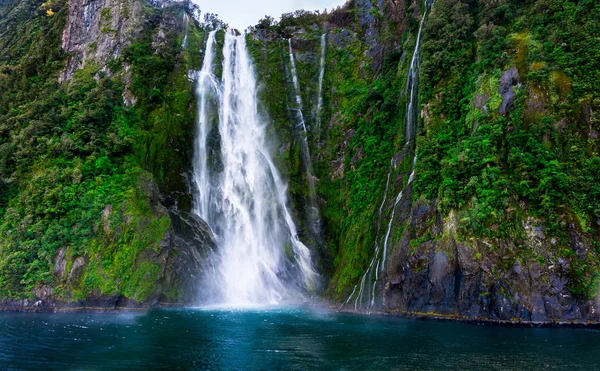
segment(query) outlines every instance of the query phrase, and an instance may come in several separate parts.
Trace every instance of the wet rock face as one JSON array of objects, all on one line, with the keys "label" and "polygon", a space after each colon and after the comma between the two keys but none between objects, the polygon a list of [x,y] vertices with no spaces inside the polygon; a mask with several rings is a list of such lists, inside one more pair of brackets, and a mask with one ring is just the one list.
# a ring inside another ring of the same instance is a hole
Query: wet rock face
[{"label": "wet rock face", "polygon": [[519,83],[519,75],[518,71],[514,66],[508,70],[503,72],[501,77],[499,81],[499,93],[502,97],[503,100],[500,106],[499,111],[499,115],[506,115],[513,109],[515,100],[516,98],[516,94],[513,87]]},{"label": "wet rock face", "polygon": [[475,100],[475,105],[474,103],[475,108],[476,108],[480,109],[483,114],[485,115],[488,113],[487,102],[489,98],[488,94],[484,92],[484,93],[480,95],[476,95]]},{"label": "wet rock face", "polygon": [[[457,241],[452,229],[445,226],[450,221],[440,222],[435,203],[421,204],[417,201],[410,209],[407,223],[411,223],[411,228],[406,228],[390,257],[383,285],[383,309],[414,313],[423,313],[449,315],[459,318],[531,322],[566,322],[599,321],[597,302],[575,299],[568,288],[569,262],[564,259],[547,256],[550,263],[542,264],[536,259],[512,259],[508,257],[515,248],[512,241]],[[528,236],[525,243],[531,243],[533,249],[540,249],[542,245],[551,244],[532,218],[523,225]],[[575,252],[585,249],[585,245],[574,230],[570,242]],[[430,232],[432,239],[411,246],[411,241]]]},{"label": "wet rock face", "polygon": [[373,3],[369,0],[358,0],[356,8],[360,25],[364,30],[365,34],[364,35],[367,47],[367,56],[372,59],[372,69],[377,72],[381,66],[384,52],[384,47],[380,42],[380,31],[373,13],[374,8]]},{"label": "wet rock face", "polygon": [[65,68],[60,77],[61,81],[69,80],[77,70],[84,67],[87,63],[96,62],[103,66],[111,59],[120,56],[124,50],[141,31],[143,21],[142,4],[136,0],[69,0],[69,14],[62,39],[62,49],[70,55]]},{"label": "wet rock face", "polygon": [[187,0],[148,0],[149,3],[155,6],[160,7],[164,7],[172,3],[182,3],[186,1]]},{"label": "wet rock face", "polygon": [[[206,222],[192,212],[179,208],[177,202],[161,201],[161,195],[155,182],[148,181],[142,184],[146,194],[150,195],[150,204],[157,215],[167,214],[171,222],[171,227],[164,236],[155,252],[140,257],[139,259],[160,264],[161,268],[159,279],[154,286],[156,292],[171,293],[175,295],[167,298],[164,294],[154,295],[148,304],[153,305],[165,300],[175,301],[179,304],[198,304],[199,281],[205,267],[205,263],[210,251],[216,247],[211,229]],[[162,203],[171,204],[168,209]]]},{"label": "wet rock face", "polygon": [[159,246],[161,251],[158,259],[161,263],[163,268],[161,276],[165,277],[158,284],[167,290],[174,288],[178,289],[182,304],[197,304],[199,300],[199,283],[205,267],[205,263],[212,249],[216,248],[213,235],[207,223],[196,215],[172,208],[168,211],[172,224],[171,230],[167,233]]}]

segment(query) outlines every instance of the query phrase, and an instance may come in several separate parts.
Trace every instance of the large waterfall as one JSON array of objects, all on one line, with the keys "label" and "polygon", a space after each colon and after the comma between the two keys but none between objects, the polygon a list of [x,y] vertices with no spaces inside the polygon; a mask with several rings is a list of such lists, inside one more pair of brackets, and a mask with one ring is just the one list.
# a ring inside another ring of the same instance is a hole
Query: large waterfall
[{"label": "large waterfall", "polygon": [[206,304],[240,305],[275,304],[285,301],[302,299],[304,293],[315,288],[318,278],[313,268],[309,250],[298,238],[297,230],[287,205],[286,187],[273,162],[266,133],[266,122],[259,113],[254,69],[247,50],[244,35],[237,36],[231,31],[226,31],[223,48],[222,77],[218,78],[215,74],[217,51],[216,31],[209,34],[204,61],[197,84],[198,102],[198,114],[194,164],[194,182],[196,187],[195,212],[210,224],[218,247],[212,254],[202,282]]},{"label": "large waterfall", "polygon": [[[349,297],[343,305],[347,305],[353,297],[358,287],[358,293],[354,303],[354,309],[357,311],[363,309],[369,309],[375,307],[376,285],[380,277],[385,271],[385,267],[389,246],[389,241],[395,219],[397,207],[403,199],[404,188],[395,198],[386,232],[384,236],[382,245],[378,244],[380,225],[384,205],[386,201],[390,183],[390,178],[394,169],[394,159],[392,159],[387,179],[385,191],[382,203],[379,209],[376,241],[374,249],[373,257],[365,273],[362,277],[360,283],[354,289]],[[426,3],[425,11],[421,20],[413,53],[407,73],[407,81],[405,91],[407,98],[406,113],[404,123],[406,143],[403,150],[409,149],[411,143],[415,138],[418,120],[418,96],[419,54],[423,27],[427,14],[427,5],[431,5]],[[412,170],[406,185],[407,187],[413,183],[415,175],[415,167],[417,160],[417,150],[415,149],[412,164]]]}]

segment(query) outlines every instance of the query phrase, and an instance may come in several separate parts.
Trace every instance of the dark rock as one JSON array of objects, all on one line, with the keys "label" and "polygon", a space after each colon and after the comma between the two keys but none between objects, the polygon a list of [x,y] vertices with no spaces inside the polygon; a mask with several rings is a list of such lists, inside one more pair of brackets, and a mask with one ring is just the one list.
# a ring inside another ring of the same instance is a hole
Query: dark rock
[{"label": "dark rock", "polygon": [[487,114],[487,102],[490,96],[486,93],[484,93],[480,95],[476,95],[475,100],[474,106],[482,111],[483,114]]},{"label": "dark rock", "polygon": [[546,310],[545,305],[543,298],[536,294],[530,299],[531,303],[531,315],[530,320],[536,322],[541,322],[545,321],[548,317]]},{"label": "dark rock", "polygon": [[501,320],[509,320],[514,317],[514,312],[513,305],[512,301],[507,298],[504,293],[502,293],[506,291],[504,284],[493,284],[491,292],[490,314],[494,317]]},{"label": "dark rock", "polygon": [[56,257],[55,258],[54,273],[59,279],[63,277],[67,266],[66,253],[67,249],[63,247],[63,248],[59,249],[59,250]]},{"label": "dark rock", "polygon": [[[405,205],[408,209],[400,213],[405,227],[396,248],[391,252],[383,286],[382,301],[384,310],[405,312],[409,314],[430,313],[475,320],[482,319],[518,322],[539,322],[552,323],[598,321],[600,315],[592,302],[577,300],[569,290],[570,260],[553,256],[546,257],[544,261],[553,263],[542,263],[537,259],[520,260],[514,258],[518,248],[513,241],[486,240],[463,242],[455,242],[452,223],[458,223],[452,215],[442,223],[434,202],[419,201]],[[523,223],[523,231],[532,236],[522,243],[530,243],[532,248],[541,250],[548,241],[542,225],[531,222]],[[590,244],[575,227],[567,225],[571,245],[577,256],[591,252]],[[417,246],[411,246],[411,241],[431,234],[431,240],[422,242]]]},{"label": "dark rock", "polygon": [[328,39],[330,44],[337,49],[343,49],[349,47],[355,38],[356,36],[354,33],[347,29],[343,29],[339,32],[329,34]]},{"label": "dark rock", "polygon": [[550,318],[561,318],[563,314],[563,311],[562,307],[559,302],[555,297],[550,297],[546,296],[545,298],[544,296],[544,306],[547,313]]},{"label": "dark rock", "polygon": [[513,88],[519,81],[519,75],[518,71],[514,66],[508,70],[503,72],[501,77],[499,81],[499,93],[503,99],[499,109],[499,114],[506,115],[512,110],[514,106],[514,102],[516,98],[516,94]]},{"label": "dark rock", "polygon": [[160,245],[161,250],[159,260],[163,263],[162,280],[158,285],[166,290],[177,288],[183,302],[189,304],[197,303],[199,297],[198,283],[204,270],[204,265],[211,250],[215,248],[214,238],[209,226],[203,220],[193,213],[188,213],[173,208],[168,211],[172,222],[172,229],[165,236]]}]

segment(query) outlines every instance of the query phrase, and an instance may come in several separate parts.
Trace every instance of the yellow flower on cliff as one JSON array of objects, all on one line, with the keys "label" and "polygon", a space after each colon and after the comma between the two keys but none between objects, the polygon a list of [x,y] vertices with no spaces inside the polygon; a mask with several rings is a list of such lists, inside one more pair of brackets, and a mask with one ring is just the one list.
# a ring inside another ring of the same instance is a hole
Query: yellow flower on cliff
[{"label": "yellow flower on cliff", "polygon": [[48,17],[52,17],[54,14],[54,13],[52,9],[48,9],[46,12],[46,13]]}]

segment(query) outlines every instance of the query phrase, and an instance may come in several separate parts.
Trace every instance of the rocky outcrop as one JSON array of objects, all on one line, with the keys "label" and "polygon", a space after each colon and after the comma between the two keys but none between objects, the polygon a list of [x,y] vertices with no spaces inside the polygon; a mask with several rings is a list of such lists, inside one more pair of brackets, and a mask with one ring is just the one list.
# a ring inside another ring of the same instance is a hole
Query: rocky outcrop
[{"label": "rocky outcrop", "polygon": [[211,230],[206,222],[193,213],[182,212],[173,207],[169,212],[172,224],[172,228],[168,232],[159,246],[160,252],[157,260],[161,262],[162,270],[160,276],[164,277],[157,283],[165,292],[176,288],[181,304],[196,304],[199,300],[199,283],[205,268],[205,263],[211,250],[216,248]]},{"label": "rocky outcrop", "polygon": [[125,49],[141,32],[144,19],[142,4],[137,0],[69,0],[69,14],[62,38],[62,48],[69,56],[66,66],[60,77],[61,81],[69,80],[77,70],[84,67],[89,63],[95,62],[104,67],[108,61],[121,55]]},{"label": "rocky outcrop", "polygon": [[[455,231],[456,222],[453,215],[447,220],[442,220],[436,209],[436,204],[417,202],[405,217],[408,225],[390,258],[385,281],[382,288],[383,295],[380,310],[413,315],[438,316],[467,320],[484,320],[526,323],[579,323],[600,321],[600,315],[597,300],[580,300],[575,298],[569,289],[569,274],[570,262],[547,251],[542,251],[543,246],[551,245],[552,241],[547,240],[542,228],[535,219],[528,219],[523,225],[526,246],[539,254],[540,258],[524,258],[514,241],[459,240]],[[573,231],[574,236],[571,240],[571,247],[575,252],[583,248],[578,232]],[[424,241],[416,243],[417,237],[432,236]]]},{"label": "rocky outcrop", "polygon": [[[80,290],[87,272],[98,257],[88,255],[76,256],[66,247],[60,248],[54,259],[54,274],[56,281],[54,285],[45,285],[34,289],[32,300],[0,301],[0,311],[21,311],[26,312],[49,311],[143,309],[157,306],[174,306],[193,305],[199,303],[200,281],[205,268],[208,255],[215,246],[213,235],[208,224],[194,214],[179,209],[175,203],[168,209],[163,206],[156,183],[149,178],[141,178],[140,191],[148,197],[147,203],[151,206],[155,217],[169,216],[170,226],[157,246],[143,251],[137,258],[136,267],[140,267],[146,264],[158,265],[160,271],[149,277],[154,281],[137,284],[149,286],[151,291],[145,301],[137,301],[122,294],[103,294],[95,290],[84,298],[74,300],[68,290]],[[111,213],[116,212],[114,206],[108,205],[102,213],[101,229],[106,239],[119,239],[131,219],[130,215],[124,214],[118,224],[114,223],[115,216]],[[142,225],[150,221],[144,220]],[[127,207],[121,206],[122,211]]]},{"label": "rocky outcrop", "polygon": [[517,68],[513,67],[508,70],[503,72],[501,77],[499,81],[499,93],[502,98],[502,102],[499,108],[499,115],[506,115],[513,109],[516,96],[513,86],[516,86],[519,82],[519,74]]},{"label": "rocky outcrop", "polygon": [[[205,222],[193,214],[181,212],[174,208],[168,211],[172,222],[172,226],[163,238],[156,251],[143,254],[139,258],[140,262],[158,263],[161,268],[157,281],[152,284],[154,293],[144,302],[138,302],[120,294],[108,295],[102,295],[96,292],[88,296],[83,300],[66,301],[55,298],[56,288],[49,286],[43,286],[35,289],[33,293],[35,297],[29,300],[9,301],[0,301],[0,311],[19,311],[23,312],[91,310],[145,309],[156,306],[180,306],[197,304],[199,299],[199,284],[201,276],[205,268],[205,262],[211,249],[215,247],[211,230]],[[76,284],[89,263],[85,257],[77,257],[71,264],[69,272],[65,271],[68,263],[65,254],[66,249],[61,249],[56,257],[55,266],[55,274],[69,285]]]}]

